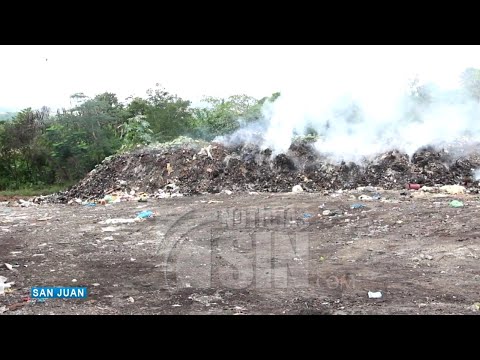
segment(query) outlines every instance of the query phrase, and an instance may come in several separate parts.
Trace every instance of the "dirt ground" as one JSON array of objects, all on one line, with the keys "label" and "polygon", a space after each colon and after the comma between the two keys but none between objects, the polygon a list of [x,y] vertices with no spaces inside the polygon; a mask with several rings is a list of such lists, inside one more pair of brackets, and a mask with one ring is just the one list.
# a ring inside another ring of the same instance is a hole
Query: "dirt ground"
[{"label": "dirt ground", "polygon": [[[477,195],[440,196],[411,191],[412,196],[401,196],[399,191],[382,192],[383,200],[364,201],[366,208],[350,209],[351,204],[358,203],[349,192],[325,196],[319,193],[283,194],[218,194],[155,200],[151,199],[146,203],[127,202],[103,206],[93,206],[48,204],[19,207],[0,205],[0,275],[15,283],[0,299],[0,313],[7,314],[477,314],[475,303],[480,302],[480,225],[479,221],[480,199]],[[47,299],[41,302],[28,298],[32,286],[87,286],[88,299]],[[99,223],[111,219],[133,219],[141,210],[155,211],[153,219],[121,224]],[[466,206],[459,208],[448,207],[452,199],[462,200]],[[369,298],[368,291],[381,292],[382,298]],[[3,263],[14,265],[11,271]]]}]

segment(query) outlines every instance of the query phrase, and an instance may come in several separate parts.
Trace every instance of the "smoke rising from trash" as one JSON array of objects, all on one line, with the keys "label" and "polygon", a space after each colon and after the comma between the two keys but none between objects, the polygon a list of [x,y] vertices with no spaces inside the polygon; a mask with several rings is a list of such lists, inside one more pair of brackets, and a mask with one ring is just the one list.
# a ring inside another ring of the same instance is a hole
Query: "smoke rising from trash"
[{"label": "smoke rising from trash", "polygon": [[253,143],[262,147],[271,149],[274,155],[286,152],[295,135],[315,134],[314,148],[333,163],[348,162],[360,163],[386,151],[397,150],[411,156],[425,145],[440,149],[462,145],[463,152],[473,150],[476,139],[480,138],[480,109],[478,100],[473,99],[464,89],[443,89],[433,84],[413,84],[406,78],[404,82],[372,81],[361,84],[330,86],[332,83],[319,84],[316,89],[308,88],[308,91],[286,91],[274,102],[265,102],[263,109],[263,119],[257,123],[247,125],[229,136],[215,139],[227,145],[238,145],[242,143]]}]

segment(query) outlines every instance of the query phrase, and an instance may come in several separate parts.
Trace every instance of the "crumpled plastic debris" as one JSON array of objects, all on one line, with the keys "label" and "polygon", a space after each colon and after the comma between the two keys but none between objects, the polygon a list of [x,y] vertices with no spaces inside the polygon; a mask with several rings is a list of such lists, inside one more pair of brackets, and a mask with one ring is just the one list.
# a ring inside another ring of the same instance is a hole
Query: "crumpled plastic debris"
[{"label": "crumpled plastic debris", "polygon": [[358,197],[359,200],[364,201],[372,201],[373,199],[373,197],[366,195],[362,195]]},{"label": "crumpled plastic debris", "polygon": [[462,194],[466,192],[466,188],[464,186],[456,185],[445,185],[441,187],[440,186],[440,191],[453,195]]},{"label": "crumpled plastic debris", "polygon": [[304,191],[301,185],[295,185],[294,187],[293,185],[292,192],[293,193],[299,193],[304,192]]},{"label": "crumpled plastic debris", "polygon": [[375,292],[368,291],[368,297],[373,299],[377,299],[382,298],[382,293],[381,291]]},{"label": "crumpled plastic debris", "polygon": [[464,206],[464,203],[462,201],[454,200],[449,203],[449,206],[455,208],[459,208]]},{"label": "crumpled plastic debris", "polygon": [[16,282],[8,282],[7,284],[7,278],[2,276],[0,276],[0,295],[4,295],[5,293],[5,289],[11,288],[15,283]]},{"label": "crumpled plastic debris", "polygon": [[154,214],[151,210],[146,210],[137,214],[137,218],[144,219],[151,218],[155,215]]},{"label": "crumpled plastic debris", "polygon": [[353,204],[349,207],[352,209],[359,209],[367,207],[363,204],[357,203]]},{"label": "crumpled plastic debris", "polygon": [[208,145],[207,147],[203,147],[198,153],[198,155],[207,155],[210,159],[214,159],[213,158],[211,154],[212,145]]},{"label": "crumpled plastic debris", "polygon": [[170,163],[167,163],[166,168],[169,176],[173,171],[173,168]]}]

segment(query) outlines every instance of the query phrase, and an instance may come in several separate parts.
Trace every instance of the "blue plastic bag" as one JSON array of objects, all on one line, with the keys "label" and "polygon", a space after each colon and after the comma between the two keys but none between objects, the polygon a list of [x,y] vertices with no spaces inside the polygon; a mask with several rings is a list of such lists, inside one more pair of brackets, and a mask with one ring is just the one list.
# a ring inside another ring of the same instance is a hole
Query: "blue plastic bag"
[{"label": "blue plastic bag", "polygon": [[153,212],[150,210],[147,210],[143,211],[137,214],[137,218],[145,219],[148,218],[152,218],[153,216]]},{"label": "blue plastic bag", "polygon": [[350,208],[353,209],[358,209],[365,208],[366,206],[362,204],[358,203],[354,204],[352,204]]}]

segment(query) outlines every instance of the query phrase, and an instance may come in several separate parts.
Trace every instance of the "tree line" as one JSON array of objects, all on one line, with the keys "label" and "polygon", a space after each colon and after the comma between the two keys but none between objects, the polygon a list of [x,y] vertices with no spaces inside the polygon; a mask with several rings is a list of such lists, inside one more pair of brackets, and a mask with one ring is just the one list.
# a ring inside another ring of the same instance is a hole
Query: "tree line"
[{"label": "tree line", "polygon": [[182,135],[210,141],[216,136],[232,133],[243,124],[259,120],[263,103],[278,98],[279,92],[259,100],[246,95],[231,96],[225,99],[210,97],[204,99],[206,107],[193,107],[191,102],[168,92],[163,88],[158,86],[147,91],[146,97],[136,97],[120,102],[115,94],[107,92],[90,98],[82,93],[71,95],[72,108],[59,110],[53,115],[46,106],[38,110],[28,108],[19,112],[10,120],[0,122],[0,190],[12,190],[20,188],[58,184],[71,183],[83,177],[106,157],[142,144],[170,141]]}]

